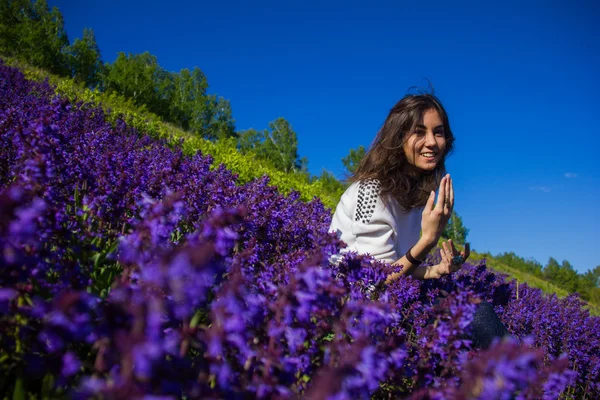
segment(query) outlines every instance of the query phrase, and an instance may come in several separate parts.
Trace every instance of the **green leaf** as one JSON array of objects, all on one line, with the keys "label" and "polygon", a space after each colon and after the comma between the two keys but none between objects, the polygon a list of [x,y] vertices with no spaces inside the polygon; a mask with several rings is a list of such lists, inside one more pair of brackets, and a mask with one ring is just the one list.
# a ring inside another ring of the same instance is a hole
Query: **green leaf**
[{"label": "green leaf", "polygon": [[333,332],[329,334],[323,338],[323,341],[332,341],[334,339],[335,335]]},{"label": "green leaf", "polygon": [[16,380],[12,398],[14,400],[25,400],[26,398],[26,392],[24,384],[23,379],[24,378],[20,377]]},{"label": "green leaf", "polygon": [[113,241],[111,245],[106,248],[101,252],[100,252],[96,254],[91,258],[94,260],[94,269],[98,268],[101,264],[103,264],[107,257],[114,252],[115,252],[118,246],[119,242],[119,240],[118,239]]},{"label": "green leaf", "polygon": [[54,389],[55,379],[53,374],[49,373],[48,373],[44,376],[42,384],[42,392],[43,398],[52,398],[52,396]]}]

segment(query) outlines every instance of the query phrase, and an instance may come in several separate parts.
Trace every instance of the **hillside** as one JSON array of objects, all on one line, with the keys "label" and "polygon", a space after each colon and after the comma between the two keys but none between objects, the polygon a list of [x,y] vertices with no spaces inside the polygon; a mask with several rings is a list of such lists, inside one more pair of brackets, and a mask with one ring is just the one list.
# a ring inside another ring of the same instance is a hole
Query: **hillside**
[{"label": "hillside", "polygon": [[[526,283],[528,286],[541,289],[545,293],[549,295],[555,295],[560,298],[563,298],[569,295],[569,292],[547,281],[528,273],[515,268],[513,268],[492,257],[486,256],[475,252],[470,256],[473,262],[484,260],[489,268],[501,274],[507,275],[508,279],[513,279],[520,284]],[[586,302],[586,307],[592,315],[600,316],[600,306],[594,303]]]},{"label": "hillside", "polygon": [[[466,264],[460,272],[437,280],[400,279],[388,285],[378,285],[393,270],[365,256],[346,255],[337,266],[328,263],[329,255],[340,250],[340,243],[327,233],[331,213],[318,200],[303,202],[296,191],[284,197],[263,178],[242,183],[226,168],[214,165],[210,155],[189,155],[108,115],[100,107],[67,101],[46,83],[28,82],[18,70],[0,64],[0,161],[0,247],[0,296],[0,391],[15,398],[40,397],[138,397],[144,395],[201,398],[246,397],[409,397],[478,397],[482,389],[473,383],[493,379],[485,391],[493,397],[593,397],[599,393],[597,360],[600,344],[598,317],[590,317],[576,297],[542,296],[542,291],[510,282],[481,265]],[[476,348],[465,336],[479,301],[489,302],[512,335],[486,349]]]},{"label": "hillside", "polygon": [[[328,232],[333,211],[346,185],[324,169],[319,177],[308,174],[308,159],[298,153],[299,136],[284,117],[275,118],[262,129],[238,130],[229,100],[209,91],[209,79],[199,67],[166,70],[152,53],[119,53],[113,63],[104,62],[92,28],[84,28],[82,37],[69,41],[60,10],[43,0],[11,0],[0,5],[0,398],[169,398],[383,399],[600,398],[600,323],[599,310],[581,299],[600,304],[600,266],[579,275],[568,261],[551,258],[546,265],[508,252],[494,255],[475,252],[459,271],[438,279],[420,280],[408,276],[386,284],[385,278],[401,269],[355,253],[339,254],[345,245]],[[452,238],[460,247],[469,232],[455,211],[440,239]],[[362,145],[340,161],[350,173],[366,154]],[[439,247],[422,263],[426,268],[439,262]]]},{"label": "hillside", "polygon": [[[100,106],[106,111],[107,118],[114,123],[117,119],[121,119],[129,125],[155,138],[165,139],[172,146],[180,146],[188,156],[198,152],[211,155],[214,159],[214,165],[224,164],[226,168],[237,174],[239,183],[244,183],[263,176],[268,176],[270,184],[276,186],[281,193],[289,193],[293,190],[299,191],[302,199],[306,201],[318,197],[330,210],[334,210],[343,190],[343,186],[324,185],[318,178],[310,182],[303,173],[286,173],[276,169],[251,153],[243,154],[239,152],[233,139],[214,142],[199,138],[164,121],[159,117],[142,108],[136,106],[122,96],[108,95],[96,90],[90,90],[78,84],[72,79],[57,76],[14,59],[7,58],[6,63],[22,70],[28,78],[41,82],[47,80],[56,87],[56,92],[74,101],[81,101]],[[507,274],[509,278],[542,290],[546,293],[564,297],[568,295],[568,291],[534,275],[507,265],[488,254],[486,258],[488,267],[500,273]],[[600,305],[590,302],[588,306],[592,315],[600,315]],[[472,256],[473,261],[479,261],[485,257],[475,252]],[[333,192],[325,190],[328,187],[338,188]]]},{"label": "hillside", "polygon": [[[233,113],[228,100],[214,93],[209,93],[209,79],[199,67],[184,68],[179,71],[168,71],[159,64],[156,56],[147,52],[136,54],[119,52],[113,63],[104,63],[93,29],[84,28],[82,37],[70,42],[66,34],[63,16],[58,8],[50,8],[44,0],[17,0],[0,7],[0,17],[3,27],[0,31],[0,50],[9,64],[18,66],[31,78],[39,81],[47,79],[56,87],[56,92],[73,101],[81,101],[78,107],[101,105],[107,119],[114,125],[123,122],[143,134],[166,141],[171,148],[182,148],[184,155],[209,154],[213,159],[212,169],[222,164],[237,175],[237,182],[243,184],[266,175],[280,193],[289,194],[299,190],[302,201],[318,198],[332,211],[347,185],[325,169],[320,176],[312,176],[307,169],[309,160],[298,153],[299,138],[289,121],[281,116],[270,122],[265,129],[237,130]],[[545,266],[534,260],[527,260],[511,252],[493,255],[486,253],[485,257],[500,271],[506,272],[517,279],[561,296],[567,293],[579,293],[583,300],[600,307],[600,265],[579,275],[567,260],[558,261],[551,256]],[[456,243],[464,243],[469,232],[455,209],[442,237],[450,238]],[[366,151],[362,145],[340,160],[350,174],[360,162]]]}]

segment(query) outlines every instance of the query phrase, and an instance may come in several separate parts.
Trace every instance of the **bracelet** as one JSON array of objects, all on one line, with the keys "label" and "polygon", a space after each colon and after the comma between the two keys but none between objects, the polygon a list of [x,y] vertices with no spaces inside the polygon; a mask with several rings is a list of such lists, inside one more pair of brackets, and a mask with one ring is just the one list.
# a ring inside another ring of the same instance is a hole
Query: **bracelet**
[{"label": "bracelet", "polygon": [[410,250],[412,250],[412,247],[406,252],[405,256],[408,260],[412,264],[416,266],[420,265],[424,260],[418,260],[413,257],[410,253]]}]

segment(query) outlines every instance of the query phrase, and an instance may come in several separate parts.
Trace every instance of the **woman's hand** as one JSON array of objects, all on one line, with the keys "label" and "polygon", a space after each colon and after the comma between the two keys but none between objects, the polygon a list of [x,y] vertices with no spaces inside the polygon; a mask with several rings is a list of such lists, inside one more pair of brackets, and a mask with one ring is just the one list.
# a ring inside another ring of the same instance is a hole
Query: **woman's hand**
[{"label": "woman's hand", "polygon": [[433,279],[437,279],[443,276],[457,271],[461,268],[463,263],[467,260],[470,254],[470,247],[469,243],[465,243],[465,250],[461,252],[457,250],[451,239],[446,242],[442,242],[442,249],[440,249],[440,253],[442,260],[440,263],[431,267],[426,278]]},{"label": "woman's hand", "polygon": [[431,192],[422,215],[421,229],[422,229],[423,238],[433,245],[438,241],[445,228],[448,221],[452,213],[454,202],[454,193],[451,179],[449,174],[441,178],[437,201],[434,208],[435,191]]}]

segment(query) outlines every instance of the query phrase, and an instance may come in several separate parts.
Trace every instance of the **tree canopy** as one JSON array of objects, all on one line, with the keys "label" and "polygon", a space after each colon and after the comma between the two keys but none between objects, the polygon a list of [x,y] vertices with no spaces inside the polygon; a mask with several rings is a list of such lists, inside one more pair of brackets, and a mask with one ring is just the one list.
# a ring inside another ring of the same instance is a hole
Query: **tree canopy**
[{"label": "tree canopy", "polygon": [[92,88],[96,87],[100,84],[104,66],[101,57],[100,50],[97,44],[93,30],[85,28],[83,32],[83,39],[76,38],[72,44],[66,47],[65,53],[67,58],[67,65],[69,66],[71,74],[76,81],[88,87]]},{"label": "tree canopy", "polygon": [[350,149],[348,155],[342,159],[342,163],[351,176],[356,170],[361,161],[364,157],[366,153],[365,149],[361,144],[358,148],[354,149]]},{"label": "tree canopy", "polygon": [[251,151],[260,157],[270,161],[276,168],[285,172],[300,171],[306,171],[307,167],[307,159],[298,157],[298,141],[296,133],[289,122],[282,117],[280,117],[268,123],[268,128],[260,131],[254,129],[238,132],[238,144],[239,148],[243,153]]},{"label": "tree canopy", "polygon": [[55,6],[50,10],[45,0],[38,0],[33,2],[28,0],[5,0],[0,3],[0,52],[5,55],[17,57],[31,64],[63,76],[68,72],[67,61],[63,51],[69,43],[64,26],[63,16]]}]

